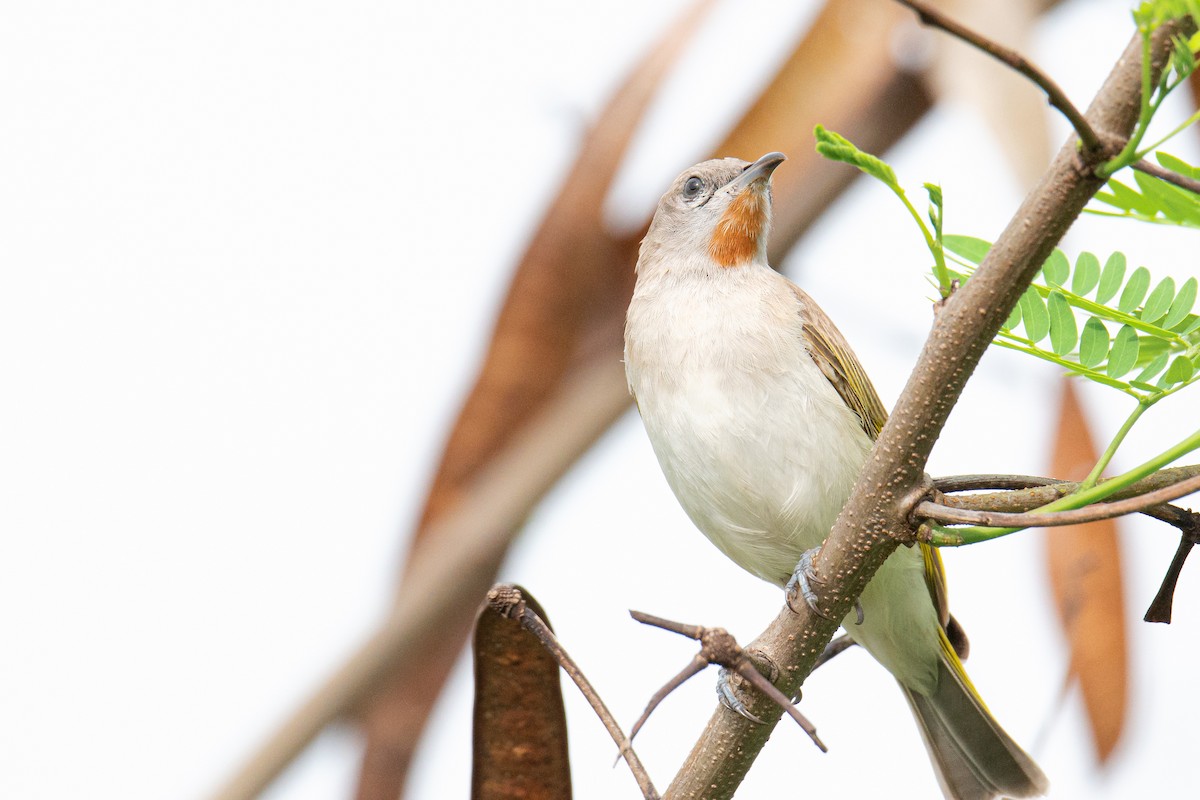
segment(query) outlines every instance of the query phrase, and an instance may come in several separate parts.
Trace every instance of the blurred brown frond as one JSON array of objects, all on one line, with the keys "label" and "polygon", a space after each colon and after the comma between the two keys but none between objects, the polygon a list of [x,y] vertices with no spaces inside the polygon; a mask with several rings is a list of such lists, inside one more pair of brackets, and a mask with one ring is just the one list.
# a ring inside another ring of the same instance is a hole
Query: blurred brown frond
[{"label": "blurred brown frond", "polygon": [[[1097,758],[1103,764],[1110,757],[1120,737],[1126,718],[1128,687],[1128,663],[1121,560],[1116,520],[1105,520],[1084,525],[1060,527],[1046,532],[1047,563],[1054,599],[1071,654],[1069,680],[1079,681]],[[1077,480],[1084,478],[1099,458],[1071,380],[1064,379],[1058,428],[1050,470],[1054,477]]]}]

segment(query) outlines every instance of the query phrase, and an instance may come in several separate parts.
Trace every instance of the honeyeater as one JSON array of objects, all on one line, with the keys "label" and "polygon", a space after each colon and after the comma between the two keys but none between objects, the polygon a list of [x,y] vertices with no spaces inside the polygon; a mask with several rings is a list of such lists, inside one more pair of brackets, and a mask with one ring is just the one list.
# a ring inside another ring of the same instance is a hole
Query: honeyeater
[{"label": "honeyeater", "polygon": [[[730,559],[760,578],[781,585],[788,583],[802,553],[821,545],[837,517],[887,416],[884,407],[845,338],[810,296],[770,268],[765,254],[771,215],[770,179],[785,156],[772,152],[751,163],[734,158],[705,161],[680,174],[662,197],[640,251],[635,289],[626,320],[624,357],[628,383],[668,484],[695,525]],[[946,796],[958,800],[1041,795],[1049,784],[1040,769],[997,723],[972,686],[945,631],[949,621],[941,559],[935,549],[898,547],[861,594],[862,624],[853,613],[844,621],[845,630],[896,678],[912,708]]]}]

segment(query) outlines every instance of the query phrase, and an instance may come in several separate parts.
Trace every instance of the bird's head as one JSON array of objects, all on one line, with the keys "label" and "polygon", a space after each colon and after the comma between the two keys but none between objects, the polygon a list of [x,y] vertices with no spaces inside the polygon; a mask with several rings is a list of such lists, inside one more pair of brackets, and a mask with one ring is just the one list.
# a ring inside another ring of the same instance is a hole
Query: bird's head
[{"label": "bird's head", "polygon": [[735,158],[714,159],[697,164],[679,175],[661,199],[643,245],[642,261],[652,258],[678,259],[705,256],[720,267],[735,267],[756,261],[766,262],[766,247],[771,215],[770,179],[773,172],[786,158],[782,153],[771,152],[751,163]]}]

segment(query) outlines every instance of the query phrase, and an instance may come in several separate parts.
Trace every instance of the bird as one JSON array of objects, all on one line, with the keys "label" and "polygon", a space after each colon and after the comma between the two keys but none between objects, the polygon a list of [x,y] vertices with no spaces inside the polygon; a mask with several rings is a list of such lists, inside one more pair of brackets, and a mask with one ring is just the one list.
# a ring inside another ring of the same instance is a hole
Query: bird
[{"label": "bird", "polygon": [[[729,157],[704,161],[679,174],[662,197],[639,250],[634,291],[625,319],[624,362],[628,385],[667,483],[696,527],[732,561],[759,578],[783,587],[793,580],[800,559],[822,545],[845,502],[888,414],[848,341],[810,295],[770,267],[766,256],[772,209],[771,176],[786,156],[773,151],[751,162]],[[923,544],[895,549],[863,591],[858,609],[843,620],[845,631],[896,678],[913,712],[944,795],[952,800],[1035,797],[1046,793],[1049,783],[1040,768],[998,724],[969,680],[953,644],[959,631],[946,606],[944,569],[936,549]]]}]

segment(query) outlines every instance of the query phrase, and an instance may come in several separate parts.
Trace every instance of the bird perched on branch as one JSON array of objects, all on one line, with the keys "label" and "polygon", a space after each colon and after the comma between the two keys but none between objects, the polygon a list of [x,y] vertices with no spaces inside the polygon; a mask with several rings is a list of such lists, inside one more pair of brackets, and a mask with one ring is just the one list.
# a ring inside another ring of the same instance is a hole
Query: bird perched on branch
[{"label": "bird perched on branch", "polygon": [[[810,592],[797,561],[823,542],[844,504],[887,414],[847,341],[811,297],[770,268],[765,254],[771,214],[770,178],[785,156],[771,152],[751,164],[731,157],[703,162],[682,173],[664,194],[642,245],[625,330],[625,361],[628,383],[667,481],[692,521],[727,557],[760,578],[781,585],[797,580],[806,594]],[[914,713],[946,796],[955,800],[1040,796],[1049,785],[1036,763],[1000,728],[972,686],[946,632],[950,625],[941,558],[925,544],[896,549],[860,596],[862,623],[853,612],[844,622],[846,631],[896,677]]]}]

